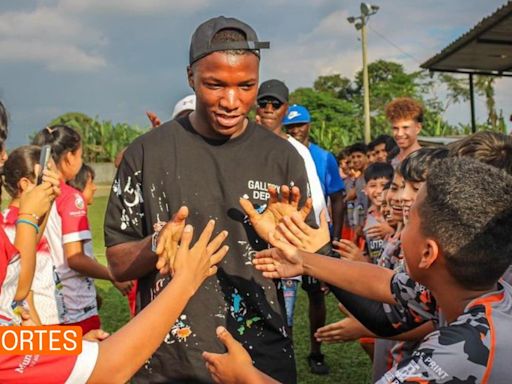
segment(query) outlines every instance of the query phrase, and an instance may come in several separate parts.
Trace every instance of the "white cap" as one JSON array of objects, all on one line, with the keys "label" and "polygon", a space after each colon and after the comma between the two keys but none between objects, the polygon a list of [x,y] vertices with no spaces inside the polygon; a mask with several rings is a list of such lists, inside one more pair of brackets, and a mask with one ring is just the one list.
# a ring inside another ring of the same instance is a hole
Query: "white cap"
[{"label": "white cap", "polygon": [[193,95],[189,95],[178,101],[174,107],[171,118],[173,119],[179,114],[184,111],[194,111],[196,106],[196,98],[195,94],[191,94]]}]

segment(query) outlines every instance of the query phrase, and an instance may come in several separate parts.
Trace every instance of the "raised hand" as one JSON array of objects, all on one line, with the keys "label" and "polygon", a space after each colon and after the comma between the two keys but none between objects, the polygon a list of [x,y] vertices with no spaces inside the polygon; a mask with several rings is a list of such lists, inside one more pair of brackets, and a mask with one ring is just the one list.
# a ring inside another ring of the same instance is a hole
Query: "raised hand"
[{"label": "raised hand", "polygon": [[322,210],[320,217],[320,227],[315,229],[306,224],[298,212],[292,214],[291,218],[287,216],[284,217],[277,227],[277,231],[285,240],[299,249],[314,253],[327,244],[330,240],[330,235],[327,221],[325,215],[325,210]]},{"label": "raised hand", "polygon": [[333,250],[340,255],[340,256],[349,260],[356,261],[364,262],[369,261],[364,255],[362,250],[358,248],[356,244],[351,241],[344,239],[340,239],[342,240],[332,242],[335,247]]},{"label": "raised hand", "polygon": [[256,211],[249,200],[242,198],[240,200],[240,204],[250,221],[257,234],[265,241],[269,242],[268,234],[275,231],[278,224],[284,217],[293,215],[293,213],[298,212],[303,222],[312,210],[312,203],[310,198],[307,199],[303,207],[299,208],[299,202],[301,197],[299,188],[294,186],[290,189],[288,186],[284,185],[280,189],[281,195],[279,200],[277,187],[269,187],[268,190],[270,196],[265,211],[261,214]]},{"label": "raised hand", "polygon": [[368,236],[368,237],[373,238],[383,239],[386,235],[391,235],[394,233],[394,229],[385,221],[381,221],[380,223],[373,226],[369,228],[366,232]]},{"label": "raised hand", "polygon": [[49,169],[43,171],[42,183],[31,190],[22,194],[20,198],[20,212],[26,214],[32,215],[34,218],[38,217],[40,218],[46,214],[50,209],[51,205],[56,197],[60,194],[60,181],[57,173]]},{"label": "raised hand", "polygon": [[236,340],[232,336],[224,327],[218,327],[216,333],[219,340],[223,343],[227,350],[225,354],[219,354],[207,352],[203,352],[202,356],[205,361],[207,368],[215,383],[237,384],[246,382],[248,372],[254,369],[251,357],[241,344]]},{"label": "raised hand", "polygon": [[158,235],[157,247],[155,252],[158,257],[156,267],[161,274],[174,274],[174,270],[173,266],[179,243],[185,226],[185,222],[188,217],[189,212],[187,206],[182,206],[165,225],[160,231]]},{"label": "raised hand", "polygon": [[303,274],[303,265],[302,258],[297,248],[289,243],[276,239],[275,233],[269,233],[269,243],[275,247],[258,252],[252,262],[256,269],[262,271],[264,277],[271,278],[285,278],[292,277]]},{"label": "raised hand", "polygon": [[214,239],[210,241],[215,225],[215,220],[210,220],[204,229],[194,246],[190,247],[193,236],[193,227],[190,225],[186,225],[183,231],[179,248],[178,248],[174,262],[174,278],[186,277],[194,293],[206,278],[213,275],[217,272],[217,265],[227,253],[229,249],[228,245],[221,246],[228,234],[227,230],[220,232]]},{"label": "raised hand", "polygon": [[146,115],[150,121],[153,129],[161,125],[161,121],[155,112],[150,111],[146,111]]}]

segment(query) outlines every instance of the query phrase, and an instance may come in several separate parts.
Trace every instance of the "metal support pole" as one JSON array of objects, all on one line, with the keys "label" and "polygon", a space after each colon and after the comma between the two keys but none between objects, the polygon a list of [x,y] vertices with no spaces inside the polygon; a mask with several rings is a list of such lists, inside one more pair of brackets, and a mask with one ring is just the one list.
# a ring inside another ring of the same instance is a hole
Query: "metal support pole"
[{"label": "metal support pole", "polygon": [[475,110],[474,89],[473,79],[473,75],[471,72],[469,75],[470,99],[471,117],[471,125],[472,133],[476,133],[476,125]]},{"label": "metal support pole", "polygon": [[364,140],[367,145],[371,140],[370,115],[370,109],[369,86],[368,72],[367,61],[367,42],[366,21],[363,17],[362,24],[361,32],[362,38],[362,47],[363,69],[364,100]]}]

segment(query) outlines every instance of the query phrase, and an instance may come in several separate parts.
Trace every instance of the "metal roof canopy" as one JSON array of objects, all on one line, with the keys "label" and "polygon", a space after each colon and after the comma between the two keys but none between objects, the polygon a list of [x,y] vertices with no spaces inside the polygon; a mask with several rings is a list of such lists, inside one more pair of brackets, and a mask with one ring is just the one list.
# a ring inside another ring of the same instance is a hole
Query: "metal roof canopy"
[{"label": "metal roof canopy", "polygon": [[512,76],[512,1],[499,8],[496,12],[480,21],[476,26],[445,48],[441,52],[425,62],[420,67],[434,71],[468,73],[501,76]]},{"label": "metal roof canopy", "polygon": [[481,20],[476,26],[446,47],[439,53],[421,65],[422,68],[432,71],[469,74],[472,127],[474,133],[476,129],[473,82],[473,75],[499,76],[512,77],[512,0],[508,2],[489,16]]}]

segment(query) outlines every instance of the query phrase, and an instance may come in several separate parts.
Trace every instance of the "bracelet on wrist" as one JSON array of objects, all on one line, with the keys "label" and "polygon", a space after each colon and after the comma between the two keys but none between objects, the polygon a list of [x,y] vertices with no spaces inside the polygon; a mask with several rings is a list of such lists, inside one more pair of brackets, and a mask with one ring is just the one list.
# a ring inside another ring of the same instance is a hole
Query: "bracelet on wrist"
[{"label": "bracelet on wrist", "polygon": [[40,216],[36,215],[38,214],[32,213],[21,212],[17,214],[19,215],[17,216],[28,216],[33,218],[38,222],[40,220]]},{"label": "bracelet on wrist", "polygon": [[35,223],[29,220],[23,219],[17,219],[15,223],[16,225],[20,224],[24,224],[32,226],[35,230],[37,235],[38,234],[39,234],[40,229],[38,225],[38,224]]},{"label": "bracelet on wrist", "polygon": [[158,238],[160,231],[155,231],[151,237],[151,251],[154,253],[156,253],[156,251],[158,243]]}]

